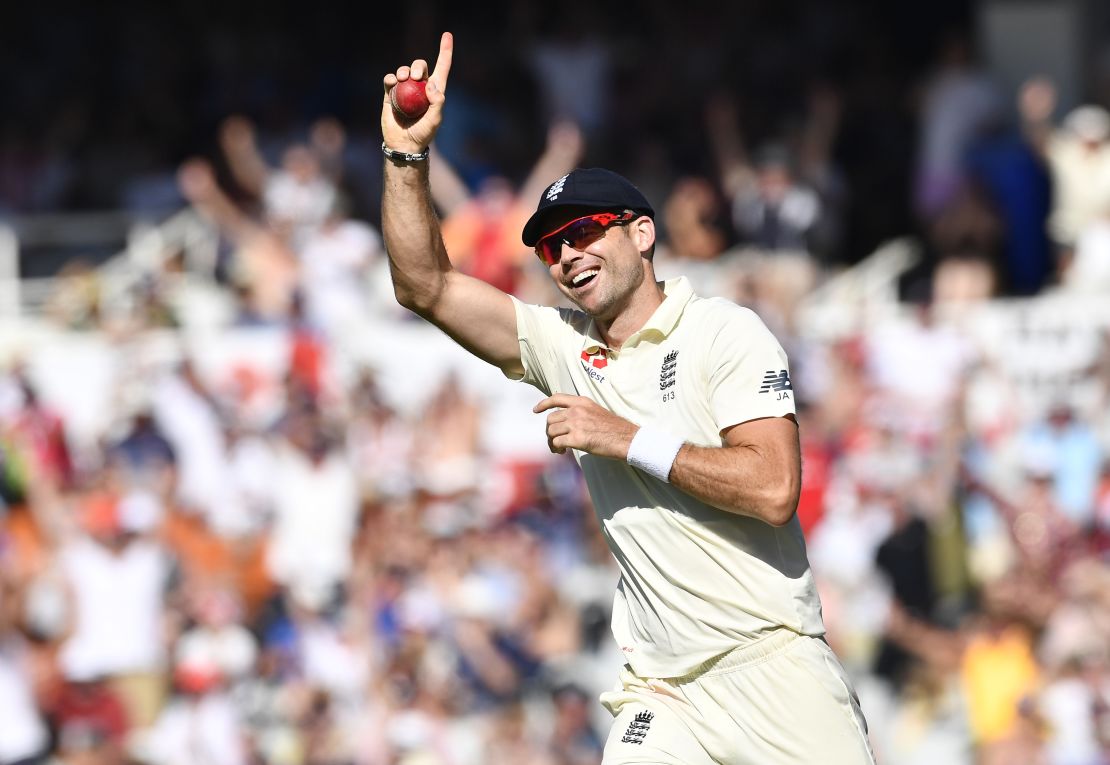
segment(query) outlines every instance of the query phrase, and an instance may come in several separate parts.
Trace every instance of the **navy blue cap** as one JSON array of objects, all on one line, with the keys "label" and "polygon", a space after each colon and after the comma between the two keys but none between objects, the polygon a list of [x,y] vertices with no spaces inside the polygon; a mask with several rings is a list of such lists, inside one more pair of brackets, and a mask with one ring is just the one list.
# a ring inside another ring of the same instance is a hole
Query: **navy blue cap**
[{"label": "navy blue cap", "polygon": [[542,194],[535,212],[525,224],[522,235],[523,243],[531,248],[547,232],[545,222],[552,217],[552,212],[564,207],[579,207],[602,211],[616,211],[631,210],[639,214],[654,217],[655,213],[645,197],[629,180],[614,172],[601,168],[578,168],[549,185]]}]

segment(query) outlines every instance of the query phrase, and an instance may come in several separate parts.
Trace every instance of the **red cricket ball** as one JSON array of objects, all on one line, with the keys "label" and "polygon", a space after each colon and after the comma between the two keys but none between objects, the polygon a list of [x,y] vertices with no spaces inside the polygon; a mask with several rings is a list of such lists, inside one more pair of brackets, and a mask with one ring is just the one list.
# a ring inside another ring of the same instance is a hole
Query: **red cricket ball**
[{"label": "red cricket ball", "polygon": [[418,119],[426,112],[429,106],[429,102],[426,92],[426,81],[409,79],[397,84],[391,91],[391,101],[393,110],[408,119]]}]

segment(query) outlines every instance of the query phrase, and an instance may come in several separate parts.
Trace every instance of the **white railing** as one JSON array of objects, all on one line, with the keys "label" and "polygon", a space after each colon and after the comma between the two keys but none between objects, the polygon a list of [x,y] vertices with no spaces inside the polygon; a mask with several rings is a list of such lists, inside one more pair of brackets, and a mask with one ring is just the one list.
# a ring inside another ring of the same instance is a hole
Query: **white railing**
[{"label": "white railing", "polygon": [[920,261],[920,244],[912,238],[901,238],[883,244],[872,254],[857,264],[833,276],[803,299],[797,319],[800,331],[806,336],[826,339],[851,335],[868,325],[891,317],[899,312],[898,285],[900,277]]},{"label": "white railing", "polygon": [[119,213],[28,216],[0,226],[0,321],[40,318],[51,296],[57,292],[61,277],[27,277],[22,274],[20,263],[20,246],[53,245],[94,245],[120,241],[126,243],[123,249],[97,266],[97,277],[102,309],[109,315],[118,315],[130,310],[134,287],[147,275],[162,270],[168,259],[178,253],[183,253],[187,272],[210,280],[215,274],[218,250],[218,235],[194,210],[187,208],[158,223],[134,222]]},{"label": "white railing", "polygon": [[191,208],[185,208],[159,224],[139,223],[133,226],[129,232],[127,250],[123,254],[132,265],[147,272],[161,269],[169,255],[179,251],[184,252],[186,272],[209,277],[214,276],[217,260],[218,237],[214,229],[210,226]]},{"label": "white railing", "polygon": [[19,240],[13,228],[8,225],[0,225],[0,320],[7,320],[17,318],[21,312],[21,289],[19,269]]},{"label": "white railing", "polygon": [[[1062,396],[1090,408],[1097,407],[1095,381],[1090,371],[1104,349],[1103,332],[1110,332],[1110,299],[1103,295],[1079,295],[1060,289],[1031,299],[993,300],[966,306],[959,312],[937,318],[972,345],[975,355],[1000,373],[1030,411]],[[206,345],[243,333],[231,328],[234,309],[230,297],[213,280],[218,244],[216,233],[189,209],[156,224],[133,224],[127,233],[125,248],[97,268],[102,310],[106,317],[127,316],[142,278],[163,271],[169,258],[183,253],[186,273],[168,282],[175,310],[188,334],[209,333]],[[797,328],[801,336],[824,343],[884,326],[886,322],[915,321],[914,314],[898,302],[898,279],[919,261],[919,251],[913,240],[897,240],[887,244],[855,266],[829,279],[804,299],[797,315]],[[73,333],[42,319],[49,298],[63,286],[58,278],[19,279],[19,228],[0,225],[0,359],[17,353],[33,362],[38,357],[77,361],[76,355],[56,350],[76,344],[101,342],[106,335],[98,332]],[[435,368],[449,358],[439,345],[429,354],[411,352],[418,342],[451,344],[440,334],[410,322],[396,323],[383,317],[367,316],[364,324],[345,328],[350,334],[339,343],[354,357],[388,372],[385,379],[400,381],[393,390],[403,399],[417,389],[416,378],[435,379]],[[413,367],[413,358],[424,359],[427,366]],[[405,359],[396,369],[391,363]]]}]

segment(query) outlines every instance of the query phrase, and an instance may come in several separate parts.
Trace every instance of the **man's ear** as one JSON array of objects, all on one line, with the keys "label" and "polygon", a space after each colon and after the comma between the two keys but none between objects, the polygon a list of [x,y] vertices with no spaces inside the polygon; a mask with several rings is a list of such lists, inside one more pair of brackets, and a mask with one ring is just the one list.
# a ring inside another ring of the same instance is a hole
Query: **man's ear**
[{"label": "man's ear", "polygon": [[629,234],[640,253],[650,259],[651,255],[654,251],[654,247],[656,239],[656,231],[653,219],[647,216],[641,216],[630,224],[628,227]]}]

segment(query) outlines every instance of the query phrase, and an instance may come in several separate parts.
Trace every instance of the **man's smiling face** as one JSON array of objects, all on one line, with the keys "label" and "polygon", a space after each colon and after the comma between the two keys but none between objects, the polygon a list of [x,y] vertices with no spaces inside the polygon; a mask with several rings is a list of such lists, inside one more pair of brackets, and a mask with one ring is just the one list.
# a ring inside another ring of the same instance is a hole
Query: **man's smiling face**
[{"label": "man's smiling face", "polygon": [[[561,244],[560,261],[549,266],[549,272],[562,293],[585,312],[602,321],[611,321],[627,304],[635,290],[642,285],[645,278],[643,258],[637,242],[638,233],[634,227],[641,217],[626,225],[613,225],[606,229],[603,236],[578,249],[565,243]],[[557,228],[560,222],[568,222],[594,211],[572,210],[561,216],[561,221],[556,220],[552,228]]]}]

